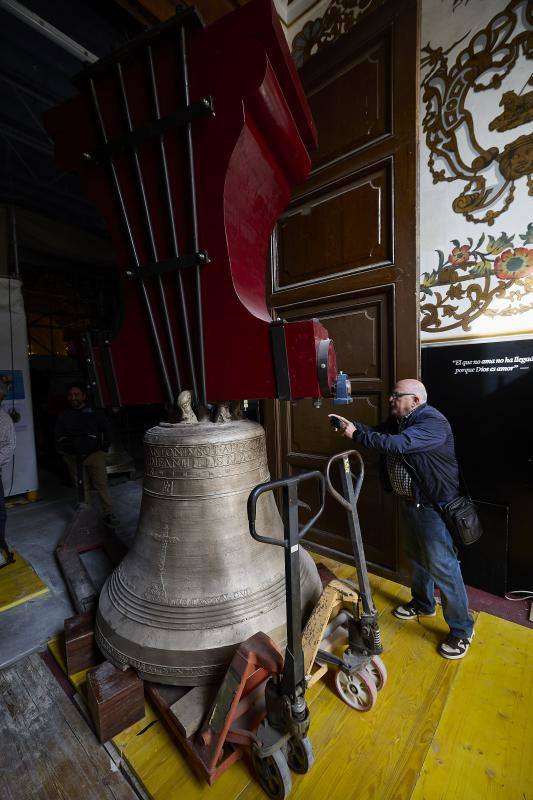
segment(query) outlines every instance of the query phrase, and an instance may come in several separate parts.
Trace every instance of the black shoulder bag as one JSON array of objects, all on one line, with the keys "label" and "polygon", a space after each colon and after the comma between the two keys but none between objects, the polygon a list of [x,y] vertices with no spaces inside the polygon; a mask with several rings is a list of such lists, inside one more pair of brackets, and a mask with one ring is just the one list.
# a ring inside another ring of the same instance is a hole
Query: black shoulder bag
[{"label": "black shoulder bag", "polygon": [[462,471],[459,466],[460,487],[464,493],[442,507],[431,499],[417,473],[419,485],[423,494],[443,519],[454,540],[455,544],[462,546],[468,546],[478,541],[483,533],[482,527],[475,504],[466,485]]},{"label": "black shoulder bag", "polygon": [[482,535],[483,531],[474,502],[468,493],[459,496],[439,510],[455,542],[463,546],[469,546],[479,540]]}]

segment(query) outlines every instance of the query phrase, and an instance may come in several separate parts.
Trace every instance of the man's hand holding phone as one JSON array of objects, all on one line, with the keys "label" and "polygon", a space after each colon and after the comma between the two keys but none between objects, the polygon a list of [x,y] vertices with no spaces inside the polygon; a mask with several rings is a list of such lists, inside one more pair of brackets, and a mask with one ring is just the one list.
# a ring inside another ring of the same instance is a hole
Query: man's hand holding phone
[{"label": "man's hand holding phone", "polygon": [[340,432],[347,438],[352,439],[356,429],[355,425],[347,419],[334,414],[330,414],[328,415],[330,423],[335,430]]}]

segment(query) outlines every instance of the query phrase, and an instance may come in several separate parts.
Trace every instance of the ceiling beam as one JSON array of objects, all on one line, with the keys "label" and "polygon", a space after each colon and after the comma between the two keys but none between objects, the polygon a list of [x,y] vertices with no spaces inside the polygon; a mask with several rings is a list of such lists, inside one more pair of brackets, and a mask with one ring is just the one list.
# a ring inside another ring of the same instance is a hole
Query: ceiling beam
[{"label": "ceiling beam", "polygon": [[[114,0],[118,4],[146,25],[152,25],[158,22],[165,21],[176,14],[176,6],[181,4],[175,0]],[[210,24],[226,14],[246,4],[249,0],[184,0],[181,5],[195,6],[206,24]]]},{"label": "ceiling beam", "polygon": [[82,61],[92,63],[98,60],[98,57],[67,35],[27,8],[16,0],[0,0],[0,7],[17,18],[30,27],[57,45],[65,51]]}]

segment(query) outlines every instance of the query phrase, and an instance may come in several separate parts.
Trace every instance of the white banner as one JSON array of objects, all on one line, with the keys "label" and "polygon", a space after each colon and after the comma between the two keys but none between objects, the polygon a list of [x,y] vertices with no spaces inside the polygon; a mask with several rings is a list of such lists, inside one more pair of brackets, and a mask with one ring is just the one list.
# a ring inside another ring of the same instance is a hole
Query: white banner
[{"label": "white banner", "polygon": [[2,469],[2,478],[6,497],[37,490],[38,484],[28,356],[26,321],[21,286],[21,282],[12,278],[0,277],[0,379],[9,386],[9,391],[2,403],[3,410],[11,414],[14,420],[16,435],[16,448],[13,460]]}]

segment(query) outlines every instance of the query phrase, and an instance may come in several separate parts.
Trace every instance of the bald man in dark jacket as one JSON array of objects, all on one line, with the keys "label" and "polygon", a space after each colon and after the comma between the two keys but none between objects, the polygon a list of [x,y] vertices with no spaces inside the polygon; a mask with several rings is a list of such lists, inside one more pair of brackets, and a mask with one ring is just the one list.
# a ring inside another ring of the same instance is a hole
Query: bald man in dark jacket
[{"label": "bald man in dark jacket", "polygon": [[402,621],[434,616],[436,612],[434,591],[436,585],[440,591],[444,617],[450,628],[450,633],[437,650],[446,659],[459,659],[466,655],[473,636],[473,620],[468,610],[468,600],[455,547],[440,510],[459,495],[459,477],[452,430],[448,421],[438,410],[427,404],[427,394],[424,385],[415,379],[405,379],[398,382],[390,396],[391,415],[382,426],[372,427],[360,422],[338,417],[342,434],[368,448],[374,449],[384,455],[387,479],[399,502],[401,529],[405,548],[411,563],[411,578],[412,600],[394,609],[394,615]]}]

